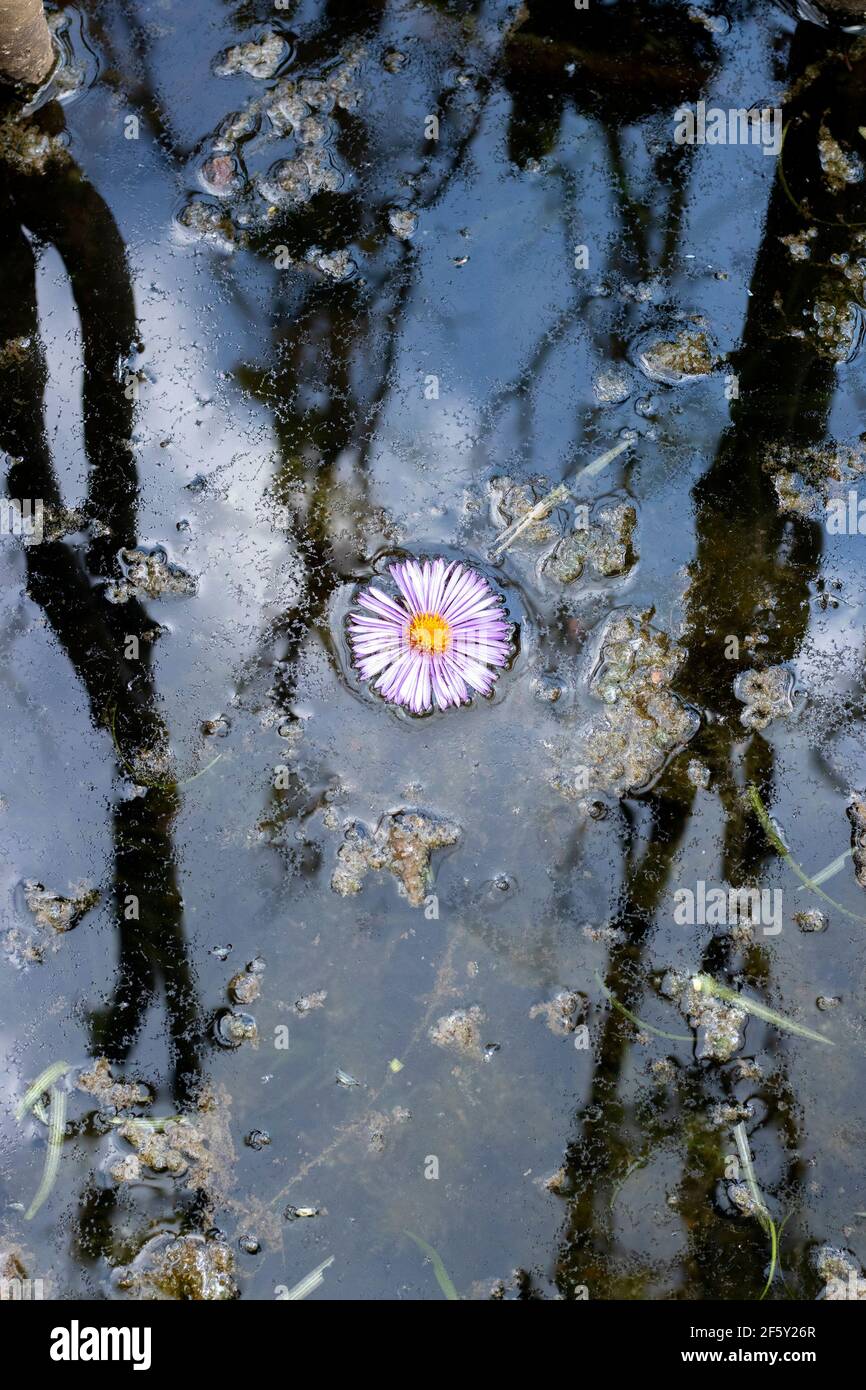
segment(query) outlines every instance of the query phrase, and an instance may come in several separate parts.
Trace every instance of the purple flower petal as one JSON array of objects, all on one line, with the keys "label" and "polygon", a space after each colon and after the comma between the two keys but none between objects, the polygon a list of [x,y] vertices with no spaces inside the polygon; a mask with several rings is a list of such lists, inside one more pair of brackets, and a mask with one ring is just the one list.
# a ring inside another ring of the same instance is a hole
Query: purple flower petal
[{"label": "purple flower petal", "polygon": [[369,682],[389,702],[399,704],[419,715],[435,707],[442,710],[470,701],[472,693],[489,694],[510,653],[511,625],[505,620],[502,599],[479,573],[464,565],[439,557],[421,562],[410,560],[389,567],[400,597],[393,598],[372,585],[358,595],[358,606],[349,616],[349,635],[353,658],[361,679]]}]

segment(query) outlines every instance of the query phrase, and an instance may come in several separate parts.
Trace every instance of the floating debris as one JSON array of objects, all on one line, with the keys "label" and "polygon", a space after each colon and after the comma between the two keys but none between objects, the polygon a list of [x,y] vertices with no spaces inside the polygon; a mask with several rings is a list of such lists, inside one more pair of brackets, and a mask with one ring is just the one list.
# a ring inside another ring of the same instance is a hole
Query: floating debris
[{"label": "floating debris", "polygon": [[433,883],[431,856],[438,849],[450,847],[458,842],[461,833],[460,826],[424,811],[402,810],[382,817],[373,834],[357,822],[350,826],[338,851],[336,867],[331,882],[332,889],[343,896],[355,895],[361,891],[364,878],[369,870],[385,870],[397,878],[399,890],[413,907],[422,907]]},{"label": "floating debris", "polygon": [[418,218],[416,213],[408,209],[391,208],[388,215],[389,226],[392,233],[401,240],[410,240],[416,231]]},{"label": "floating debris", "polygon": [[237,1048],[245,1042],[256,1042],[258,1035],[256,1022],[252,1015],[233,1009],[225,1009],[218,1015],[214,1025],[214,1036],[219,1045],[226,1048]]},{"label": "floating debris", "polygon": [[839,193],[851,184],[861,182],[864,176],[864,167],[862,159],[856,152],[846,151],[832,135],[826,125],[822,123],[819,130],[818,151],[820,163],[827,183],[832,192]]},{"label": "floating debris", "polygon": [[698,759],[690,759],[686,768],[686,774],[689,781],[693,786],[699,789],[706,789],[709,787],[711,775],[708,767]]},{"label": "floating debris", "polygon": [[254,970],[248,965],[245,970],[237,973],[230,981],[228,987],[229,994],[235,1004],[244,1005],[249,1005],[253,1003],[260,997],[261,989],[262,971]]},{"label": "floating debris", "polygon": [[280,34],[272,32],[257,41],[253,41],[229,48],[225,54],[223,59],[214,69],[216,76],[228,76],[246,74],[260,80],[267,80],[274,76],[289,51],[288,43]]},{"label": "floating debris", "polygon": [[119,554],[126,578],[108,589],[107,596],[112,603],[122,604],[134,597],[157,599],[165,597],[192,597],[198,592],[198,581],[181,567],[169,561],[166,550],[160,546],[150,551],[139,549],[122,549]]},{"label": "floating debris", "polygon": [[742,1120],[733,1130],[739,1157],[746,1179],[746,1186],[748,1197],[748,1208],[736,1199],[740,1194],[735,1187],[732,1191],[735,1202],[757,1219],[761,1227],[770,1238],[770,1261],[767,1279],[759,1300],[763,1300],[771,1285],[775,1274],[778,1252],[778,1240],[781,1228],[777,1231],[776,1226],[768,1210],[756,1177],[745,1124]]},{"label": "floating debris", "polygon": [[[835,876],[844,869],[848,859],[852,857],[854,851],[850,849],[838,856],[821,870],[809,877],[809,884],[818,886]],[[805,891],[807,885],[801,884],[798,892]]]},{"label": "floating debris", "polygon": [[686,745],[700,727],[700,716],[669,688],[687,655],[664,632],[651,626],[648,613],[628,612],[610,617],[604,629],[598,663],[590,682],[590,692],[603,702],[604,709],[583,728],[582,737],[592,785],[619,796],[646,787],[673,754]]},{"label": "floating debris", "polygon": [[390,1113],[380,1112],[372,1112],[367,1119],[368,1131],[368,1152],[375,1154],[380,1154],[384,1152],[387,1146],[388,1135],[395,1125],[403,1125],[411,1119],[411,1113],[407,1108],[400,1106],[394,1106]]},{"label": "floating debris", "polygon": [[177,223],[184,240],[193,241],[201,241],[224,254],[231,254],[238,244],[240,239],[229,214],[225,209],[208,202],[201,198],[193,198],[179,213]]},{"label": "floating debris", "polygon": [[50,1064],[29,1087],[16,1108],[15,1117],[19,1123],[34,1107],[59,1079],[72,1069],[72,1065],[61,1060]]},{"label": "floating debris", "polygon": [[595,374],[592,381],[593,390],[597,403],[604,405],[620,404],[628,399],[634,388],[629,372],[623,366],[619,365],[602,369]]},{"label": "floating debris", "polygon": [[794,859],[771,820],[761,799],[758,789],[754,784],[750,784],[747,793],[748,799],[754,810],[769,841],[804,885],[847,917],[860,922],[866,922],[866,918],[852,912],[825,893],[815,881],[811,879]]},{"label": "floating debris", "polygon": [[632,545],[632,538],[637,525],[637,512],[634,504],[618,499],[609,499],[596,504],[589,516],[589,525],[576,528],[560,541],[544,565],[545,572],[566,585],[580,578],[587,563],[598,578],[622,576],[632,568],[637,558]]},{"label": "floating debris", "polygon": [[[517,482],[508,475],[493,477],[488,484],[493,524],[501,525],[503,518],[509,527],[523,519],[539,503],[538,492],[547,482],[543,477],[535,476],[526,482]],[[551,519],[552,513],[557,510],[556,505],[550,513],[530,523],[520,536],[524,543],[533,545],[546,543],[558,538],[561,533],[561,526],[557,524],[558,518]],[[557,506],[565,507],[571,500],[570,496],[562,499]]]},{"label": "floating debris", "polygon": [[641,1032],[663,1037],[669,1040],[692,1042],[691,1035],[674,1034],[657,1028],[643,1021],[623,1004],[613,993],[604,982],[596,971],[596,980],[614,1008],[636,1026]]},{"label": "floating debris", "polygon": [[826,931],[828,926],[828,919],[826,914],[817,909],[810,909],[793,915],[793,919],[801,932],[808,933],[818,933]]},{"label": "floating debris", "polygon": [[202,166],[200,172],[201,181],[206,191],[220,197],[230,197],[239,191],[243,184],[243,177],[236,161],[231,155],[219,153],[209,157]]},{"label": "floating debris", "polygon": [[102,1109],[121,1110],[150,1103],[153,1098],[148,1087],[139,1082],[121,1082],[113,1078],[111,1066],[106,1057],[100,1057],[94,1062],[90,1071],[80,1071],[75,1082],[79,1090],[94,1097]]},{"label": "floating debris", "polygon": [[293,1011],[301,1017],[312,1011],[323,1007],[328,996],[327,990],[319,990],[303,996],[296,1000],[293,1006]]},{"label": "floating debris", "polygon": [[798,233],[779,237],[779,241],[786,247],[793,261],[805,261],[811,257],[811,247],[809,243],[818,235],[818,229],[814,226],[805,229]]},{"label": "floating debris", "polygon": [[132,1153],[120,1153],[116,1150],[105,1167],[113,1181],[119,1183],[139,1181],[143,1168],[181,1180],[186,1191],[207,1194],[209,1200],[224,1196],[232,1186],[235,1154],[229,1111],[230,1103],[226,1091],[205,1089],[199,1097],[196,1108],[188,1113],[161,1116],[117,1117],[113,1122],[117,1137],[130,1147]]},{"label": "floating debris", "polygon": [[547,704],[554,704],[563,696],[567,687],[565,681],[557,674],[549,672],[533,675],[530,683],[530,687],[536,699]]},{"label": "floating debris", "polygon": [[356,266],[349,253],[345,248],[330,252],[323,251],[320,247],[312,246],[306,252],[304,258],[307,265],[318,270],[328,278],[339,282],[347,279],[356,271]]},{"label": "floating debris", "polygon": [[23,886],[25,902],[39,928],[51,929],[59,933],[65,933],[77,926],[85,915],[98,903],[100,896],[98,890],[91,888],[84,882],[73,886],[69,898],[48,890],[43,884],[29,879]]},{"label": "floating debris", "polygon": [[284,1219],[291,1221],[316,1218],[320,1215],[325,1214],[322,1208],[311,1206],[300,1206],[288,1205],[284,1212]]},{"label": "floating debris", "polygon": [[[499,535],[490,552],[491,560],[498,561],[504,552],[522,535],[538,523],[544,520],[559,506],[573,498],[572,484],[562,483],[555,488],[521,515]],[[575,481],[580,478],[595,476],[633,443],[632,438],[624,438],[577,473]]]},{"label": "floating debris", "polygon": [[472,1006],[467,1009],[460,1009],[439,1018],[434,1026],[429,1029],[429,1037],[437,1046],[454,1049],[469,1054],[481,1055],[481,1028],[485,1020],[485,1015],[479,1006]]},{"label": "floating debris", "polygon": [[743,1030],[747,1016],[745,1009],[732,1000],[725,1002],[678,972],[669,972],[662,983],[662,992],[676,1001],[690,1025],[698,1034],[696,1055],[699,1060],[710,1059],[722,1062],[728,1062],[744,1044]]},{"label": "floating debris", "polygon": [[866,1279],[856,1258],[849,1252],[830,1245],[824,1245],[812,1253],[812,1260],[819,1276],[824,1282],[825,1286],[818,1296],[822,1299],[836,1301],[855,1301],[866,1300]]},{"label": "floating debris", "polygon": [[670,385],[674,385],[708,376],[716,370],[718,362],[712,353],[707,335],[704,331],[683,329],[674,340],[656,342],[640,352],[638,360],[642,369],[651,380]]},{"label": "floating debris", "polygon": [[862,887],[866,888],[866,803],[855,799],[845,810],[852,827],[851,837],[852,847],[850,852],[853,856],[856,882]]},{"label": "floating debris", "polygon": [[533,1005],[529,1011],[529,1019],[543,1018],[551,1032],[560,1036],[567,1036],[576,1030],[585,1011],[586,1001],[583,995],[576,991],[563,989],[557,992],[550,1000]]}]

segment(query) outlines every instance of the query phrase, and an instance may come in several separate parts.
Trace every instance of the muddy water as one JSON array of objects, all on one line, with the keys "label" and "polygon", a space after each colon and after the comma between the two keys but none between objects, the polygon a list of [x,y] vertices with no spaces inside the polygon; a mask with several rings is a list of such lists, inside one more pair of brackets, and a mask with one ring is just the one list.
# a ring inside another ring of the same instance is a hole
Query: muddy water
[{"label": "muddy water", "polygon": [[[215,2],[63,8],[61,72],[28,113],[3,124],[2,443],[8,497],[45,502],[43,541],[2,537],[0,1247],[56,1297],[130,1297],[161,1236],[202,1235],[225,1277],[183,1289],[271,1300],[332,1256],[316,1298],[441,1299],[434,1265],[407,1231],[434,1248],[461,1298],[756,1298],[769,1274],[769,1239],[737,1183],[733,1126],[743,1120],[766,1210],[784,1230],[768,1298],[817,1295],[824,1246],[864,1260],[862,1013],[866,901],[850,857],[818,896],[799,881],[778,841],[810,876],[850,848],[849,799],[864,790],[863,539],[858,533],[866,213],[857,104],[866,61],[859,47],[762,4],[593,3],[585,13],[552,3],[219,5]],[[514,654],[489,700],[417,719],[389,707],[354,674],[344,624],[358,587],[399,557],[467,559],[500,589],[517,630]],[[575,525],[571,504],[493,561],[492,543],[513,514],[622,440],[630,447],[573,493],[590,511],[626,503],[637,519],[628,553],[562,582],[549,557]],[[417,907],[386,865],[345,896],[331,886],[345,834],[383,833],[400,810],[419,811],[460,829],[436,851]],[[747,1012],[727,1052],[670,994],[696,971],[832,1041],[833,1048]],[[785,143],[677,143],[676,111],[783,107]],[[28,1084],[60,1059],[68,1111],[56,1179],[29,1219],[46,1160],[45,1120],[13,1113]],[[680,910],[698,889],[763,888],[780,911],[749,925]],[[144,1093],[95,1095],[78,1084],[99,1057]],[[184,1140],[153,1147],[155,1131],[122,1120],[184,1115]],[[854,493],[854,527],[829,525],[828,504]],[[825,914],[817,932],[794,920],[809,909]],[[779,831],[768,839],[750,785]]]}]

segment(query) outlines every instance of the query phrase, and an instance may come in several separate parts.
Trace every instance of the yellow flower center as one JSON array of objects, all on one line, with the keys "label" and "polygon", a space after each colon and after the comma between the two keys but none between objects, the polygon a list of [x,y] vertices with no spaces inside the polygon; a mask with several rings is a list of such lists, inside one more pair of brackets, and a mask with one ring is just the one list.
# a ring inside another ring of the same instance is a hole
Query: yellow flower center
[{"label": "yellow flower center", "polygon": [[410,623],[408,635],[410,646],[432,654],[441,654],[447,650],[451,641],[451,628],[446,620],[434,613],[415,614]]}]

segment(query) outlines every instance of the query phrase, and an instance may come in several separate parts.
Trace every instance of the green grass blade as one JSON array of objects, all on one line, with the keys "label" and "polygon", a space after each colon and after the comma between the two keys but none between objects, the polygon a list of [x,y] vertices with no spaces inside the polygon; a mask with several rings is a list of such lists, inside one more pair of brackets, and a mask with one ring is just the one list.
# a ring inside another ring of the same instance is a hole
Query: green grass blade
[{"label": "green grass blade", "polygon": [[762,1301],[769,1290],[775,1274],[778,1255],[779,1236],[785,1223],[778,1230],[769,1212],[755,1173],[752,1155],[744,1122],[740,1121],[733,1130],[740,1161],[755,1208],[755,1215],[763,1231],[770,1237],[770,1262],[768,1276],[758,1301]]},{"label": "green grass blade", "polygon": [[20,1122],[24,1117],[37,1103],[44,1092],[49,1090],[58,1079],[71,1069],[71,1065],[63,1061],[57,1061],[47,1067],[28,1088],[16,1109],[15,1114],[16,1120]]},{"label": "green grass blade", "polygon": [[773,824],[762,801],[757,787],[751,783],[748,789],[748,798],[768,839],[780,855],[784,859],[803,885],[844,915],[858,922],[866,923],[866,917],[853,913],[828,895],[820,888],[815,880],[809,877],[793,857]]},{"label": "green grass blade", "polygon": [[320,1287],[324,1280],[324,1271],[334,1263],[335,1257],[331,1255],[283,1295],[283,1301],[295,1301],[303,1299]]},{"label": "green grass blade", "polygon": [[741,1121],[735,1127],[733,1132],[737,1146],[739,1157],[756,1211],[757,1218],[763,1229],[768,1231],[771,1220],[769,1213],[755,1174],[752,1156],[745,1127],[745,1123]]},{"label": "green grass blade", "polygon": [[[817,886],[836,876],[844,868],[847,861],[852,855],[854,851],[850,848],[817,873],[809,877],[809,883],[813,886]],[[805,891],[809,885],[803,883],[797,892]]]},{"label": "green grass blade", "polygon": [[432,1264],[437,1282],[446,1299],[452,1301],[459,1301],[459,1295],[445,1268],[442,1260],[437,1251],[420,1237],[408,1230],[404,1230],[404,1234],[416,1243]]},{"label": "green grass blade", "polygon": [[686,1035],[673,1034],[657,1028],[645,1022],[623,1005],[606,985],[598,972],[596,972],[596,980],[614,1008],[642,1030],[669,1040],[693,1042],[692,1034]]},{"label": "green grass blade", "polygon": [[758,1018],[779,1028],[810,1040],[834,1047],[834,1042],[825,1036],[780,1014],[758,1001],[720,984],[709,975],[701,974],[693,978],[693,987],[740,1008]]},{"label": "green grass blade", "polygon": [[778,1252],[778,1235],[777,1230],[772,1218],[768,1218],[771,1247],[770,1265],[766,1282],[758,1301],[763,1301],[772,1283],[775,1274]]},{"label": "green grass blade", "polygon": [[189,777],[182,780],[176,785],[180,786],[184,786],[188,785],[206,774],[222,757],[222,753],[218,753],[207,765],[198,772]]},{"label": "green grass blade", "polygon": [[31,1220],[50,1194],[56,1180],[65,1133],[67,1100],[65,1092],[59,1090],[56,1086],[52,1086],[50,1091],[49,1122],[46,1154],[42,1177],[39,1187],[25,1215],[25,1220]]}]

